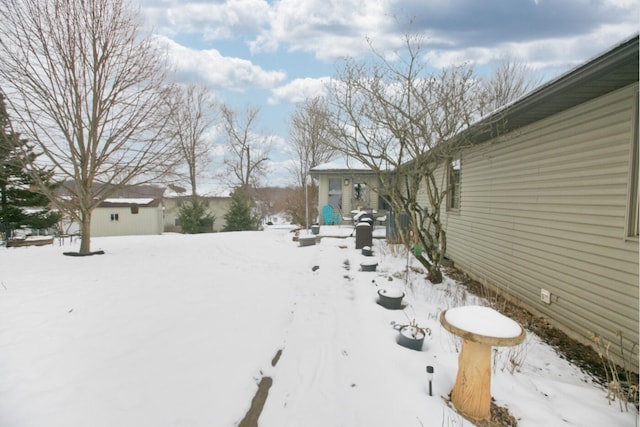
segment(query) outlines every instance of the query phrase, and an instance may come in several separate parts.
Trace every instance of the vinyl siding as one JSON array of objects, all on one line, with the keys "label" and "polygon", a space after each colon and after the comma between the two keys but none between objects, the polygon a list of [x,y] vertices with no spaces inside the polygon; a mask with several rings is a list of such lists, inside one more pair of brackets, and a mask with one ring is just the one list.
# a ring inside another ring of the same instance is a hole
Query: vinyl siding
[{"label": "vinyl siding", "polygon": [[[478,278],[507,291],[526,306],[547,317],[587,344],[594,332],[600,334],[617,347],[616,331],[622,331],[623,337],[634,342],[638,342],[638,287],[638,240],[625,238],[633,100],[639,86],[633,85],[562,113],[496,140],[468,149],[462,155],[460,211],[445,214],[448,239],[447,254],[459,267]],[[552,292],[552,302],[549,306],[540,301],[541,287]]]},{"label": "vinyl siding", "polygon": [[[109,236],[138,235],[162,234],[162,206],[156,207],[139,207],[138,214],[133,214],[130,207],[99,207],[95,209],[92,215],[91,228],[92,237]],[[111,221],[111,214],[118,214],[118,221]]]}]

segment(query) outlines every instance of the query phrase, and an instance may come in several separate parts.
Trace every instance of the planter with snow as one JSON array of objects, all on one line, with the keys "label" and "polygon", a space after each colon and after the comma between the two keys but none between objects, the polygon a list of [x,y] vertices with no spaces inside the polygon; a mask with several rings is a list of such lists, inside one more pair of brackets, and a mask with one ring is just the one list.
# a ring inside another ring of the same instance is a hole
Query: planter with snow
[{"label": "planter with snow", "polygon": [[361,249],[361,251],[362,255],[367,256],[373,256],[373,252],[371,248],[372,247],[366,246]]},{"label": "planter with snow", "polygon": [[428,328],[419,327],[414,320],[410,325],[404,325],[394,324],[394,328],[400,332],[397,339],[397,343],[403,347],[418,351],[422,350],[424,340],[427,334],[430,335],[432,331]]},{"label": "planter with snow", "polygon": [[360,264],[361,268],[361,271],[371,272],[375,272],[377,267],[378,263],[374,261],[371,261],[367,262],[363,262]]},{"label": "planter with snow", "polygon": [[404,294],[401,290],[393,288],[388,289],[378,289],[379,301],[378,299],[379,304],[388,309],[402,309],[402,301]]},{"label": "planter with snow", "polygon": [[308,246],[315,245],[316,243],[316,236],[314,235],[307,235],[303,236],[299,236],[298,240],[299,242],[299,246]]}]

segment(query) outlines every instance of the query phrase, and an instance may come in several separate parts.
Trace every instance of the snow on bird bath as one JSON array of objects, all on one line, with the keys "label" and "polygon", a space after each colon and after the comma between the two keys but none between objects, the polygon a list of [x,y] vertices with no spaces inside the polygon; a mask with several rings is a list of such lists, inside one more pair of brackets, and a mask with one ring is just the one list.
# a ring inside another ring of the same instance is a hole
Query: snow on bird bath
[{"label": "snow on bird bath", "polygon": [[445,317],[448,323],[462,330],[487,337],[504,338],[514,338],[518,336],[522,333],[521,327],[518,323],[489,307],[479,306],[463,306],[446,310]]}]

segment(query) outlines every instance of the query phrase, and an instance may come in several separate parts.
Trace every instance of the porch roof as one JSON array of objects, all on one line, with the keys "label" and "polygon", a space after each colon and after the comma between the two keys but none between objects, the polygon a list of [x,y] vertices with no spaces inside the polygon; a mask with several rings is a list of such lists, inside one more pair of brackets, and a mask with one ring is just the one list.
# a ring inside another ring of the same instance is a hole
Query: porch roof
[{"label": "porch roof", "polygon": [[372,173],[371,169],[366,166],[361,162],[357,160],[353,159],[341,158],[343,159],[338,159],[322,164],[316,166],[310,169],[310,173],[314,174],[332,172],[347,172],[351,173],[356,172],[361,172]]}]

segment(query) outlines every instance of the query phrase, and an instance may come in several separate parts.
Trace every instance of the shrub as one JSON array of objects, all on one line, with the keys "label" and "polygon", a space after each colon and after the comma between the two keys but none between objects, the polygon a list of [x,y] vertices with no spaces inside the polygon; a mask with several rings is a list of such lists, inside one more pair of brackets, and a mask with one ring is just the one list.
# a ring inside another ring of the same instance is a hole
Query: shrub
[{"label": "shrub", "polygon": [[215,219],[214,215],[207,214],[204,203],[194,198],[190,203],[186,203],[182,205],[179,211],[178,216],[182,229],[182,233],[191,234],[204,233],[213,231],[213,226]]}]

